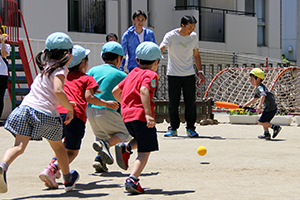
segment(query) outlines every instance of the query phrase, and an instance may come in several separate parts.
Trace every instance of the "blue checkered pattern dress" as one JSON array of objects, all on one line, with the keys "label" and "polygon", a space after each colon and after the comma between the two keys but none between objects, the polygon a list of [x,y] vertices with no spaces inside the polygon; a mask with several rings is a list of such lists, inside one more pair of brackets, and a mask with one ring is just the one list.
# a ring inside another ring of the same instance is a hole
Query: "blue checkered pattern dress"
[{"label": "blue checkered pattern dress", "polygon": [[19,106],[13,110],[6,121],[4,128],[11,132],[14,135],[18,134],[31,137],[31,140],[42,140],[42,137],[52,141],[58,141],[62,139],[63,131],[63,125],[60,116],[55,117],[38,111],[33,108],[29,106]]}]

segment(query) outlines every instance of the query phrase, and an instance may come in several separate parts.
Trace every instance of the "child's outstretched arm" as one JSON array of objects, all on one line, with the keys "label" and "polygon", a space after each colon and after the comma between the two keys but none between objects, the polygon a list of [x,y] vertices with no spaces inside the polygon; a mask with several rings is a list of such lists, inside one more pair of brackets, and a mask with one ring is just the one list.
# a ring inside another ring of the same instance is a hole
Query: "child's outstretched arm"
[{"label": "child's outstretched arm", "polygon": [[94,96],[94,89],[91,88],[91,89],[86,90],[85,93],[85,97],[86,101],[92,104],[100,106],[104,106],[111,109],[116,110],[119,108],[119,104],[117,102],[113,101],[106,101],[98,98]]},{"label": "child's outstretched arm", "polygon": [[262,105],[264,101],[266,96],[262,95],[261,96],[259,102],[259,103],[256,110],[257,110],[257,113],[260,113],[262,110]]},{"label": "child's outstretched arm", "polygon": [[112,89],[112,93],[115,99],[120,103],[121,103],[121,94],[122,90],[117,86],[119,85],[115,86],[113,90]]},{"label": "child's outstretched arm", "polygon": [[64,83],[64,79],[66,78],[62,75],[59,75],[54,77],[54,90],[55,94],[59,101],[59,104],[68,109],[68,111],[66,119],[64,123],[67,125],[69,123],[70,123],[74,116],[73,113],[73,107],[69,101],[63,89]]},{"label": "child's outstretched arm", "polygon": [[146,120],[147,120],[147,127],[150,128],[154,127],[156,123],[155,124],[155,119],[153,118],[151,109],[151,105],[150,100],[151,102],[149,91],[150,90],[146,87],[142,86],[140,89],[141,100],[144,108]]},{"label": "child's outstretched arm", "polygon": [[256,101],[258,98],[253,98],[255,97],[252,98],[246,103],[242,105],[242,108],[246,107]]}]

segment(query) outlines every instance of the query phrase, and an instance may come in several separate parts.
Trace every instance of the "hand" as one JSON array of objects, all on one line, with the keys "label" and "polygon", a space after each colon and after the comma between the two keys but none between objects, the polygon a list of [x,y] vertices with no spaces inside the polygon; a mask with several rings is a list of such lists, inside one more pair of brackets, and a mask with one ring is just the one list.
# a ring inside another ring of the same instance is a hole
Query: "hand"
[{"label": "hand", "polygon": [[145,115],[147,122],[147,127],[149,128],[153,128],[156,124],[156,123],[154,119],[151,115]]},{"label": "hand", "polygon": [[119,108],[119,104],[117,102],[113,101],[106,101],[106,106],[105,107],[115,110],[117,110]]},{"label": "hand", "polygon": [[262,111],[262,107],[261,106],[257,106],[256,112],[259,113],[263,112]]},{"label": "hand", "polygon": [[73,118],[74,117],[73,110],[70,111],[70,109],[67,114],[66,118],[64,122],[65,125],[69,124]]},{"label": "hand", "polygon": [[71,106],[72,104],[73,110],[77,105],[75,102],[71,101],[70,102]]},{"label": "hand", "polygon": [[1,42],[5,43],[7,39],[7,36],[5,35],[0,35],[0,43],[3,43]]},{"label": "hand", "polygon": [[198,84],[205,84],[206,82],[205,77],[202,73],[198,73],[198,75],[200,79],[198,82]]},{"label": "hand", "polygon": [[98,90],[95,91],[95,94],[102,93],[104,92],[102,91],[98,89]]}]

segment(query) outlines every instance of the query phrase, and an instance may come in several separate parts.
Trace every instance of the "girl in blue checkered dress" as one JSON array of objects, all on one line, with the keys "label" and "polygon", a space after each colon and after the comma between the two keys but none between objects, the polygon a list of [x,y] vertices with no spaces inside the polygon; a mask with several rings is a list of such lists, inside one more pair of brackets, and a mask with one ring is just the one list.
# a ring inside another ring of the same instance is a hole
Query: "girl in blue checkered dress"
[{"label": "girl in blue checkered dress", "polygon": [[11,132],[15,137],[15,142],[14,146],[8,149],[5,153],[0,164],[0,193],[7,192],[6,174],[8,167],[17,157],[23,153],[30,139],[33,140],[40,140],[44,138],[48,141],[56,155],[62,171],[65,183],[65,190],[70,192],[75,186],[75,184],[79,178],[79,174],[75,170],[69,171],[69,165],[68,156],[61,140],[63,132],[63,126],[62,121],[56,108],[59,104],[68,109],[67,117],[64,123],[67,124],[73,119],[73,106],[69,101],[64,92],[63,87],[68,70],[65,66],[72,60],[72,51],[73,43],[69,36],[61,32],[56,32],[49,35],[46,40],[46,49],[39,53],[36,57],[36,62],[41,72],[33,81],[30,92],[25,97],[20,106],[14,109],[9,116],[5,124],[4,128]]}]

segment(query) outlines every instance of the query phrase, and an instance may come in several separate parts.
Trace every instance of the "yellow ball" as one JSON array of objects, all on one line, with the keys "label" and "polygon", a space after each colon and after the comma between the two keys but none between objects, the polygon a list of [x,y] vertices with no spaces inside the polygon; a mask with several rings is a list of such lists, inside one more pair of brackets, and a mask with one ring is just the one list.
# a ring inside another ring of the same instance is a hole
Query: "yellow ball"
[{"label": "yellow ball", "polygon": [[198,146],[197,152],[200,156],[204,156],[207,152],[207,150],[204,146],[200,146],[199,148]]}]

